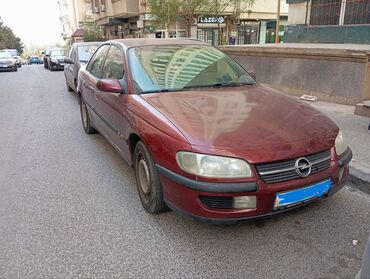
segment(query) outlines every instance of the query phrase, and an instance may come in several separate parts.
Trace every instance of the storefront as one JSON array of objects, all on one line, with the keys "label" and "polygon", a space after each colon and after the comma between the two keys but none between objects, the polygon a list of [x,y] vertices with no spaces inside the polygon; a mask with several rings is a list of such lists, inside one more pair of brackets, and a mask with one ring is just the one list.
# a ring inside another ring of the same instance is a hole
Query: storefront
[{"label": "storefront", "polygon": [[197,39],[204,42],[214,45],[218,45],[219,43],[218,39],[219,37],[219,30],[221,33],[221,40],[224,44],[226,40],[226,17],[224,16],[200,16],[199,18],[198,16],[197,27]]},{"label": "storefront", "polygon": [[237,38],[236,43],[239,44],[259,44],[259,40],[260,22],[256,21],[241,21],[239,25],[237,27]]}]

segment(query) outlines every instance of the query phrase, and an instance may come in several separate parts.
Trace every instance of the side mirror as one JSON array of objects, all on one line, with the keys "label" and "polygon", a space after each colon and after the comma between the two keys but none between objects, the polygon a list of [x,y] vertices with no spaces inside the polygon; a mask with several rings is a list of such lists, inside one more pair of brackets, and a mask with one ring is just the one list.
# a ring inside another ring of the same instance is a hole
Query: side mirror
[{"label": "side mirror", "polygon": [[64,58],[64,63],[69,64],[74,64],[74,63],[71,58]]},{"label": "side mirror", "polygon": [[101,91],[115,93],[124,93],[124,91],[121,86],[118,80],[114,79],[102,79],[97,82],[97,88]]},{"label": "side mirror", "polygon": [[251,77],[255,80],[257,80],[256,77],[256,73],[254,71],[250,71],[247,73],[249,73]]}]

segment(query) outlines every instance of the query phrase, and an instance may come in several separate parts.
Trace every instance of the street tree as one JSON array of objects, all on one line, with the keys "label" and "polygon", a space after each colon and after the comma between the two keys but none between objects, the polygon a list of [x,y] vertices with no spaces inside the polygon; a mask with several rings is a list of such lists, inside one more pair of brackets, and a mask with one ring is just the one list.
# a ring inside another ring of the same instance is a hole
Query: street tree
[{"label": "street tree", "polygon": [[86,32],[84,36],[84,40],[85,42],[98,41],[104,41],[104,38],[103,33],[101,29],[97,24],[93,23],[88,23],[84,25],[84,29]]},{"label": "street tree", "polygon": [[170,26],[171,25],[175,23],[176,23],[177,18],[180,7],[180,1],[182,0],[147,0],[146,3],[150,11],[150,13],[153,17],[154,22],[157,27],[161,28],[165,28],[167,33],[166,36],[168,36],[168,30]]},{"label": "street tree", "polygon": [[4,24],[1,18],[0,19],[0,49],[17,49],[20,55],[23,51],[24,46],[23,45],[20,38],[14,35],[14,34],[11,28],[5,25]]},{"label": "street tree", "polygon": [[[210,14],[212,14],[216,16],[220,16],[226,12],[232,13],[232,15],[236,21],[240,18],[240,14],[244,12],[249,12],[256,1],[257,0],[208,0],[207,6],[209,7]],[[222,45],[222,37],[220,24],[221,23],[217,22],[218,26],[218,43]]]},{"label": "street tree", "polygon": [[206,9],[207,4],[208,0],[180,0],[179,9],[179,14],[186,20],[187,28],[187,36],[190,37],[191,35],[191,26],[193,23],[193,18]]}]

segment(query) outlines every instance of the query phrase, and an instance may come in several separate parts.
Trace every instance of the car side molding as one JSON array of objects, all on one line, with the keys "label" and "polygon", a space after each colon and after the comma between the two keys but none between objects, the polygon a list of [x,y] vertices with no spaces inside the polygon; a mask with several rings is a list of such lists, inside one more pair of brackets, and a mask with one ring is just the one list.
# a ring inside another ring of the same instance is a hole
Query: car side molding
[{"label": "car side molding", "polygon": [[348,164],[351,160],[353,155],[352,156],[352,152],[350,148],[348,147],[344,153],[340,156],[338,161],[339,167],[342,167]]},{"label": "car side molding", "polygon": [[223,193],[237,193],[254,192],[258,190],[258,186],[256,182],[229,183],[221,183],[200,181],[191,179],[178,174],[167,169],[157,164],[156,165],[157,171],[161,174],[167,177],[171,180],[192,189],[204,192]]}]

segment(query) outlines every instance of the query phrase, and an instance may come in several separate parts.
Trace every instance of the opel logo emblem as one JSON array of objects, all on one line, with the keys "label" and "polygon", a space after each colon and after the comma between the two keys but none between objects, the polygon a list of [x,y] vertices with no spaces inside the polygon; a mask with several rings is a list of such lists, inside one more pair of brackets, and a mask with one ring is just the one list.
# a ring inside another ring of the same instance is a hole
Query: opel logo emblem
[{"label": "opel logo emblem", "polygon": [[305,178],[303,177],[307,177],[310,175],[312,167],[311,163],[306,158],[302,157],[303,158],[300,158],[295,161],[295,165],[294,167],[296,171],[299,176]]}]

